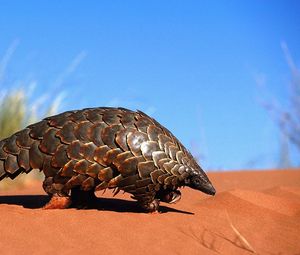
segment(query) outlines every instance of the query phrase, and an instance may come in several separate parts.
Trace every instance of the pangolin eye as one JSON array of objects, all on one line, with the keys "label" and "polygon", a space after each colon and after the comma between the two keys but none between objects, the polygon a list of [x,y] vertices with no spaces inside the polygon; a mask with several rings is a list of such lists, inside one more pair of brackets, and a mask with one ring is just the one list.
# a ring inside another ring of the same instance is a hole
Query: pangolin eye
[{"label": "pangolin eye", "polygon": [[194,178],[193,182],[196,184],[200,184],[200,179],[198,178]]}]

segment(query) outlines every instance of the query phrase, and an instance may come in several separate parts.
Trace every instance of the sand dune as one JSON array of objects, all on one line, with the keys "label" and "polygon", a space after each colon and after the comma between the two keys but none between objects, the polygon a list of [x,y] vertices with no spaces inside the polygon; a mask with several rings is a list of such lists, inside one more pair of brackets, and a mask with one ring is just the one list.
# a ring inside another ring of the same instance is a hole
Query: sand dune
[{"label": "sand dune", "polygon": [[262,254],[300,254],[300,171],[296,170],[268,171],[213,173],[209,175],[218,192],[214,198],[186,188],[182,190],[183,196],[181,201],[176,205],[162,204],[162,214],[142,214],[127,194],[118,194],[114,199],[109,191],[99,198],[95,209],[87,210],[68,209],[64,210],[43,210],[39,208],[47,201],[40,183],[34,183],[22,189],[0,192],[0,246],[2,254],[77,254],[81,253],[90,254]]}]

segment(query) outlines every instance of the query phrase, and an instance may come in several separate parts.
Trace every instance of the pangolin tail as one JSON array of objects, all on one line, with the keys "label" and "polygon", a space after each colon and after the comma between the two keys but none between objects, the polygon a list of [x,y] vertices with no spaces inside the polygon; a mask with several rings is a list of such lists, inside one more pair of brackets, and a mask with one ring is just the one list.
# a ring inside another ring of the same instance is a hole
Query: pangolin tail
[{"label": "pangolin tail", "polygon": [[34,144],[29,140],[31,140],[28,135],[28,129],[23,129],[23,130],[7,138],[0,141],[0,181],[6,177],[13,179],[23,172],[27,173],[31,171],[33,168],[29,162],[29,158],[30,150],[32,150]]}]

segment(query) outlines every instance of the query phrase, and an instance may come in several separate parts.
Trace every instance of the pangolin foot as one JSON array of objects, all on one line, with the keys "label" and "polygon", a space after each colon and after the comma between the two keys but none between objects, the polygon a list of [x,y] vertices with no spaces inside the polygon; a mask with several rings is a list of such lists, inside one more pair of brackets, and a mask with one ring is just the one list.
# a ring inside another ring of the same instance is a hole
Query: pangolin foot
[{"label": "pangolin foot", "polygon": [[71,206],[76,208],[79,209],[84,209],[95,208],[96,206],[97,197],[95,196],[94,191],[94,190],[85,191],[80,189],[80,187],[76,187],[71,190],[71,198],[72,202]]},{"label": "pangolin foot", "polygon": [[160,199],[163,203],[164,202],[172,204],[178,202],[181,198],[181,192],[178,190],[174,190],[169,192],[161,194],[160,195]]},{"label": "pangolin foot", "polygon": [[153,213],[158,212],[159,204],[159,200],[157,199],[152,200],[151,202],[143,203],[140,204],[143,209],[147,212]]},{"label": "pangolin foot", "polygon": [[71,203],[71,198],[67,196],[63,196],[53,195],[50,200],[43,208],[44,209],[66,209],[70,207]]}]

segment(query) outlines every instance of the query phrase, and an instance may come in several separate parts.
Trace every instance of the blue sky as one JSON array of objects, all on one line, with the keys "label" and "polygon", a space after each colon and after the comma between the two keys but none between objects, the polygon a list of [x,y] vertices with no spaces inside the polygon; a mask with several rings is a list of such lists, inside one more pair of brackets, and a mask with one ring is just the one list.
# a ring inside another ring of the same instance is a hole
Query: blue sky
[{"label": "blue sky", "polygon": [[286,43],[295,61],[299,67],[300,53],[300,1],[131,1],[0,1],[0,60],[11,49],[11,54],[1,81],[1,90],[36,83],[32,99],[39,97],[47,92],[52,98],[62,92],[64,96],[60,106],[60,111],[96,106],[121,106],[145,111],[154,117],[169,129],[196,155],[201,155],[203,168],[214,169],[268,168],[277,167],[280,137],[276,126],[260,102],[273,97],[285,102],[290,74],[281,46],[282,41]]}]

